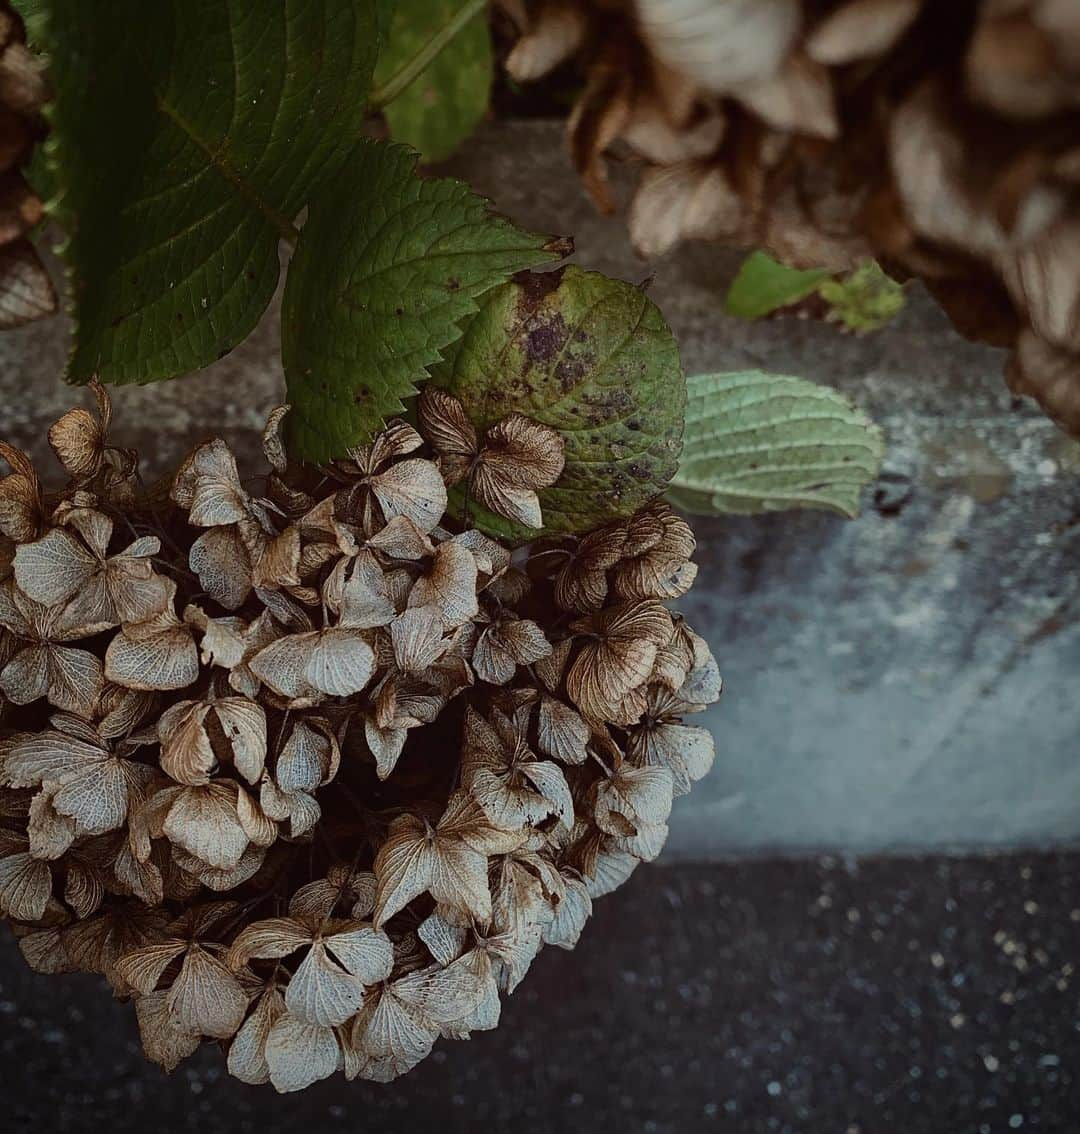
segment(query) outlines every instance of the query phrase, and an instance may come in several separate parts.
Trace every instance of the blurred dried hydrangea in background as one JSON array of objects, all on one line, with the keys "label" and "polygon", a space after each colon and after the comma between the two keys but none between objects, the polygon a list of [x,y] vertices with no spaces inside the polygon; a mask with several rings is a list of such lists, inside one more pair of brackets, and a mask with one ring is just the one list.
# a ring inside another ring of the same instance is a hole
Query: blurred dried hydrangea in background
[{"label": "blurred dried hydrangea in background", "polygon": [[[109,401],[97,386],[98,413],[72,409],[48,434],[70,481],[61,493],[48,493],[22,452],[0,444],[10,474],[0,481],[0,906],[30,964],[46,974],[78,970],[105,974],[117,996],[133,1000],[147,1055],[170,1070],[208,1038],[222,1042],[234,1077],[294,1091],[334,1073],[388,1081],[422,1061],[438,1037],[460,1037],[498,1024],[501,993],[514,991],[543,943],[572,949],[596,899],[661,850],[673,796],[688,791],[714,759],[710,734],[682,722],[720,696],[720,676],[706,643],[663,602],[683,596],[695,579],[691,530],[662,502],[582,538],[542,538],[514,551],[469,525],[469,497],[507,518],[540,526],[537,492],[561,474],[563,439],[547,427],[513,414],[478,437],[453,396],[430,389],[421,401],[418,429],[397,420],[346,459],[300,473],[287,465],[280,435],[285,409],[272,414],[263,443],[269,470],[256,481],[241,480],[233,454],[221,440],[199,446],[166,485],[144,489],[134,453],[108,445]],[[447,516],[447,482],[467,484],[463,518]]]},{"label": "blurred dried hydrangea in background", "polygon": [[515,81],[535,81],[572,58],[583,67],[586,85],[568,123],[573,158],[595,202],[607,212],[615,208],[604,155],[620,139],[645,165],[628,215],[632,238],[643,255],[658,255],[686,238],[765,248],[791,266],[845,270],[877,257],[892,274],[922,278],[965,335],[1012,348],[1008,377],[1014,391],[1033,396],[1069,431],[1080,436],[1080,3],[1073,0],[497,0],[521,33],[506,63]]},{"label": "blurred dried hydrangea in background", "polygon": [[27,49],[22,20],[6,0],[0,0],[0,330],[14,328],[54,312],[57,308],[57,294],[29,236],[44,216],[43,205],[21,172],[46,132],[41,110],[47,98],[47,86],[40,60]]}]

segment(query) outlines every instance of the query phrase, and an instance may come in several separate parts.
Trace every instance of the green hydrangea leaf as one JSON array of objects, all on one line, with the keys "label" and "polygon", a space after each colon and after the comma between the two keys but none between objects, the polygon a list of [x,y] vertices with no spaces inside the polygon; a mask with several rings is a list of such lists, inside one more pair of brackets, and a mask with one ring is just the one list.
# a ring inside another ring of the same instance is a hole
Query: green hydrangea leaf
[{"label": "green hydrangea leaf", "polygon": [[490,212],[489,203],[455,180],[422,180],[415,174],[416,154],[402,146],[366,140],[357,147],[344,173],[313,200],[288,276],[282,311],[283,360],[288,384],[290,444],[297,457],[322,462],[368,440],[384,419],[399,413],[445,349],[462,335],[459,324],[477,311],[476,298],[521,269],[550,262],[569,251],[567,242],[522,230]]},{"label": "green hydrangea leaf", "polygon": [[[488,109],[493,78],[493,54],[486,10],[481,10],[464,25],[426,68],[384,111],[393,139],[415,146],[429,162],[448,158],[466,138],[470,136]],[[375,80],[378,86],[386,83],[431,40],[434,33],[468,7],[476,8],[472,0],[398,0],[386,47],[380,55]]]},{"label": "green hydrangea leaf", "polygon": [[755,513],[795,508],[823,509],[854,518],[858,513],[861,490],[878,475],[885,451],[882,431],[839,392],[799,378],[752,371],[738,373],[697,375],[688,380],[689,397],[683,458],[668,494],[673,503],[694,514]]},{"label": "green hydrangea leaf", "polygon": [[[433,372],[433,381],[457,395],[480,432],[511,412],[519,412],[557,430],[565,440],[566,468],[557,484],[539,494],[546,531],[579,532],[629,514],[662,493],[677,468],[682,441],[686,391],[677,345],[659,310],[638,287],[572,266],[550,272],[524,274],[490,294],[446,363]],[[495,534],[519,539],[537,535],[472,506],[473,521]]]},{"label": "green hydrangea leaf", "polygon": [[273,294],[279,277],[278,243],[311,194],[338,175],[360,133],[378,45],[374,0],[285,0],[269,5],[259,0],[108,0],[47,0],[47,20],[34,19],[35,33],[53,62],[50,157],[60,195],[57,214],[69,233],[65,256],[71,274],[76,331],[68,378],[83,383],[96,373],[106,382],[152,382],[202,367],[232,348],[252,330]]},{"label": "green hydrangea leaf", "polygon": [[727,294],[724,305],[727,313],[744,319],[757,319],[797,302],[816,292],[823,282],[828,280],[832,274],[828,269],[798,270],[787,266],[773,259],[763,252],[758,251],[751,254],[743,263]]},{"label": "green hydrangea leaf", "polygon": [[841,323],[848,329],[857,333],[864,333],[880,329],[894,319],[905,306],[906,296],[903,285],[889,277],[876,261],[866,261],[843,279],[829,280],[819,285],[819,293],[830,306],[830,318]]}]

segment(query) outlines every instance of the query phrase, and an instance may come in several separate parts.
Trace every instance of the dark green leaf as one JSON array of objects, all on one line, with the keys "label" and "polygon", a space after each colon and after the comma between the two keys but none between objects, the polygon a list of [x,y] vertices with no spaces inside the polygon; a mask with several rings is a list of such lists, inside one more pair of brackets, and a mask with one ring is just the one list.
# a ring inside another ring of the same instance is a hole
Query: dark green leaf
[{"label": "dark green leaf", "polygon": [[729,314],[746,319],[756,319],[803,299],[816,291],[823,282],[829,279],[832,273],[825,269],[797,270],[777,262],[763,252],[757,251],[750,255],[743,263],[726,297],[725,309]]},{"label": "dark green leaf", "polygon": [[519,229],[490,213],[489,204],[455,180],[420,180],[415,173],[416,155],[403,147],[367,141],[358,146],[345,172],[313,201],[289,274],[283,305],[283,356],[291,405],[291,446],[298,456],[311,461],[327,460],[368,439],[386,417],[399,413],[429,368],[462,333],[458,324],[477,310],[476,298],[518,270],[551,261],[567,251],[563,242]]},{"label": "dark green leaf", "polygon": [[[638,287],[572,267],[555,271],[521,276],[490,295],[446,364],[435,371],[432,379],[458,396],[480,431],[512,412],[519,412],[560,431],[566,443],[566,468],[557,485],[539,494],[547,531],[583,531],[609,520],[629,515],[662,492],[679,464],[686,393],[676,342],[658,309]],[[522,537],[531,533],[474,508],[472,517],[479,525],[497,533]]]},{"label": "dark green leaf", "polygon": [[[456,34],[421,74],[384,111],[393,138],[416,147],[429,162],[448,157],[473,131],[488,108],[493,75],[493,57],[486,11],[481,10]],[[423,48],[441,26],[450,22],[471,0],[398,0],[386,48],[380,55],[376,73],[376,84],[384,85]]]},{"label": "dark green leaf", "polygon": [[47,0],[48,18],[42,38],[50,56],[55,91],[50,152],[61,193],[60,218],[70,230],[66,258],[71,270],[77,328],[69,375],[73,381],[150,382],[204,366],[232,348],[252,330],[273,294],[279,275],[278,242],[314,190],[337,177],[360,132],[377,46],[374,0],[230,0],[108,0]]},{"label": "dark green leaf", "polygon": [[690,378],[683,460],[667,494],[672,501],[692,514],[755,513],[800,507],[830,510],[853,518],[858,512],[861,489],[878,475],[885,450],[881,430],[837,391],[798,378],[752,371],[743,373],[700,375]]}]

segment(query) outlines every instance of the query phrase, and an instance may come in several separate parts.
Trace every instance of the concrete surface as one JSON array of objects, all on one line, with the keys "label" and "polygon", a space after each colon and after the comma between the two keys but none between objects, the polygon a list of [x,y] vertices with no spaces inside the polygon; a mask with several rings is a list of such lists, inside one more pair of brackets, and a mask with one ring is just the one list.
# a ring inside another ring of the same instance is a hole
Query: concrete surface
[{"label": "concrete surface", "polygon": [[347,1083],[339,1078],[286,1098],[226,1078],[221,1053],[209,1045],[169,1078],[143,1060],[131,1011],[91,977],[39,977],[27,971],[8,936],[0,936],[0,1134],[46,1131],[62,1134],[345,1134],[496,1134],[1026,1134],[1074,1134],[1080,1122],[1080,1031],[1075,964],[1080,945],[1080,855],[964,860],[805,861],[642,868],[621,891],[601,901],[577,951],[544,950],[521,989],[505,1003],[501,1028],[463,1043],[440,1043],[431,1059],[394,1085]]},{"label": "concrete surface", "polygon": [[[621,220],[598,217],[580,192],[563,151],[558,125],[542,123],[489,125],[450,166],[523,225],[575,235],[580,263],[637,282],[653,274],[651,292],[678,333],[688,371],[760,367],[832,383],[849,393],[884,426],[889,443],[886,473],[857,523],[808,512],[701,522],[698,587],[682,605],[713,644],[728,685],[722,704],[707,718],[717,737],[718,761],[712,776],[676,806],[669,857],[702,859],[729,854],[825,849],[880,850],[1058,845],[1080,841],[1080,761],[1077,756],[1080,631],[1076,621],[1080,540],[1080,450],[1027,405],[1014,404],[1001,379],[1002,355],[961,341],[926,295],[918,293],[892,327],[862,340],[793,319],[747,324],[723,316],[720,302],[740,256],[711,247],[693,246],[648,267],[634,260]],[[274,314],[230,357],[192,380],[117,393],[117,435],[141,448],[159,469],[212,428],[249,452],[266,411],[281,395]],[[42,452],[45,426],[72,402],[59,377],[65,349],[63,322],[59,320],[0,338],[0,434]]]}]

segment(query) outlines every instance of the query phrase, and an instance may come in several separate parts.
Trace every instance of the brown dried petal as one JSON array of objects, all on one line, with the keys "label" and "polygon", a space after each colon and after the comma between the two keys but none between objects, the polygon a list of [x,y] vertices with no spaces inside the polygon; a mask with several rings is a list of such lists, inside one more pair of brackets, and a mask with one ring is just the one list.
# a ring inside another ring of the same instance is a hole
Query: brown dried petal
[{"label": "brown dried petal", "polygon": [[167,1004],[167,994],[163,992],[137,997],[135,1008],[143,1049],[148,1058],[170,1072],[197,1050],[201,1042],[201,1036],[180,1027]]},{"label": "brown dried petal", "polygon": [[445,391],[428,384],[418,400],[418,414],[421,432],[440,457],[443,479],[448,486],[455,484],[465,475],[479,451],[477,435],[459,399]]},{"label": "brown dried petal", "polygon": [[577,632],[590,635],[571,665],[565,680],[571,702],[587,716],[597,721],[617,720],[621,701],[649,678],[659,648],[669,642],[672,632],[671,618],[665,608],[655,602],[644,601],[634,604],[622,603],[571,627]]},{"label": "brown dried petal", "polygon": [[543,527],[537,491],[552,486],[562,473],[565,462],[565,443],[557,431],[518,414],[510,414],[487,431],[484,447],[473,471],[471,486],[479,502],[496,513],[533,528]]},{"label": "brown dried petal", "polygon": [[186,954],[179,976],[170,989],[165,1004],[181,1030],[217,1038],[228,1038],[234,1035],[242,1023],[246,1012],[248,1000],[236,978],[224,964],[200,946],[194,945]]},{"label": "brown dried petal", "polygon": [[452,541],[438,546],[430,572],[416,580],[408,599],[409,608],[434,605],[439,609],[447,629],[453,629],[472,620],[479,611],[477,596],[477,565],[475,556],[465,547]]}]

